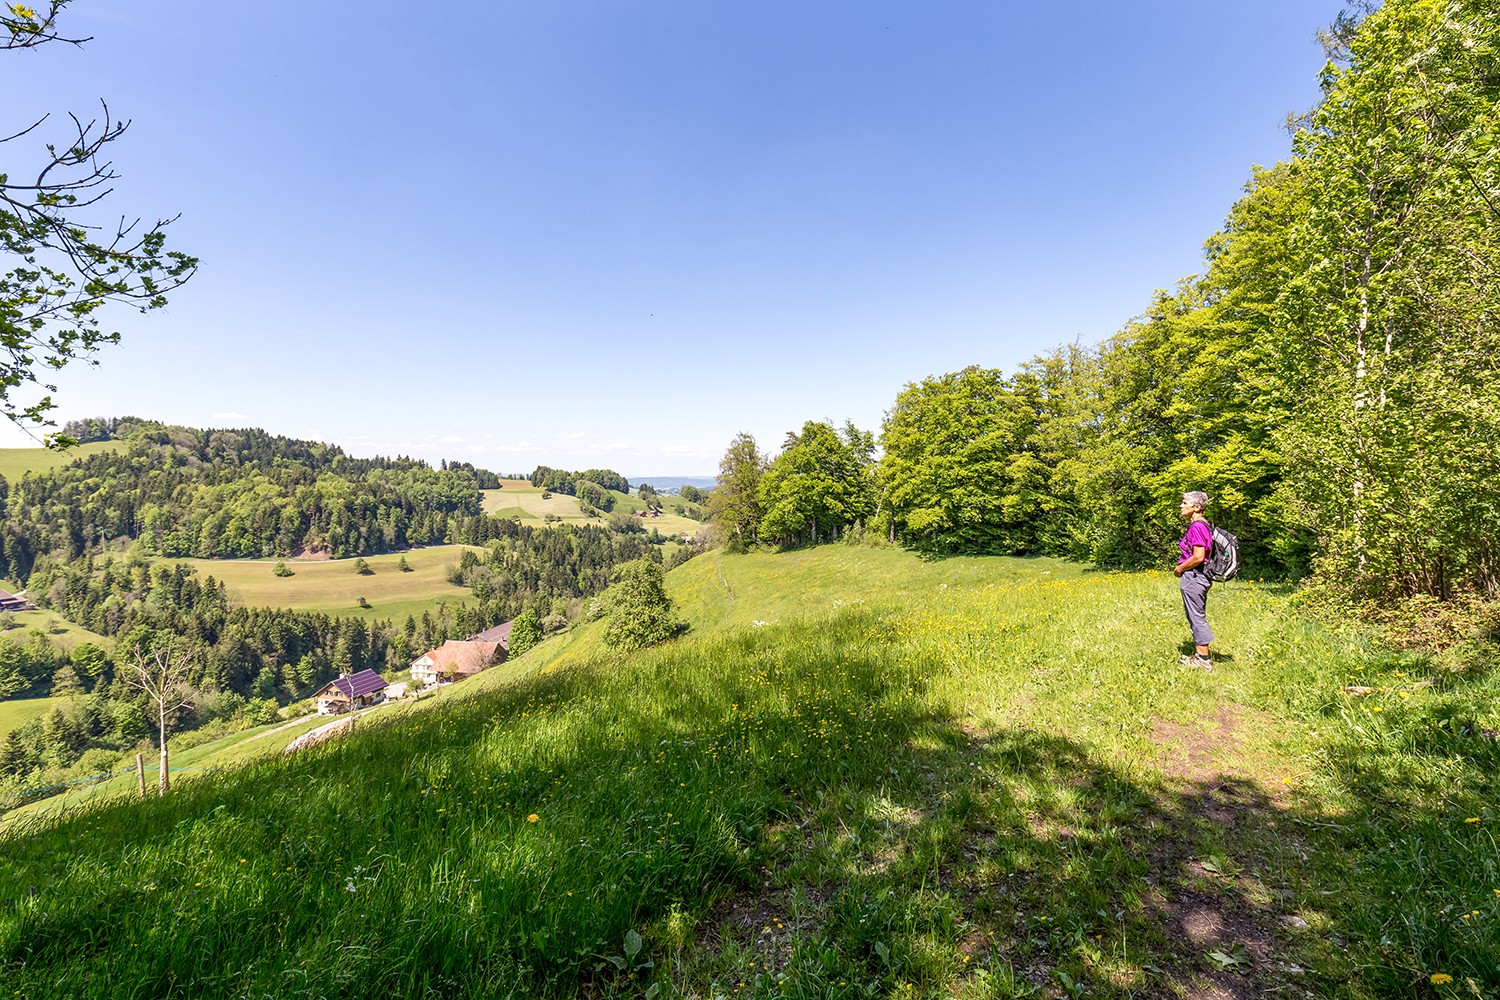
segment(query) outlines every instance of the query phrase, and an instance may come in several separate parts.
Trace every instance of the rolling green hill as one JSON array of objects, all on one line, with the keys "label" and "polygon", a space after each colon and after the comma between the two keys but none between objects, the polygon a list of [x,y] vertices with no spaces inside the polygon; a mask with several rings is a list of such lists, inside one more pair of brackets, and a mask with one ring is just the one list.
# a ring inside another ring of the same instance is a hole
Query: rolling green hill
[{"label": "rolling green hill", "polygon": [[[452,545],[439,545],[365,558],[372,575],[361,575],[355,571],[356,560],[284,560],[291,577],[274,576],[275,559],[239,560],[172,559],[163,561],[191,565],[201,577],[212,576],[225,584],[233,601],[249,607],[268,607],[321,612],[342,616],[403,621],[407,615],[420,615],[440,602],[461,603],[474,601],[471,590],[448,582],[445,575],[466,548],[481,553],[483,548]],[[371,606],[363,609],[357,602],[362,595]],[[404,557],[411,572],[398,569]]]},{"label": "rolling green hill", "polygon": [[[497,516],[518,518],[527,523],[544,523],[548,513],[556,519],[555,523],[604,524],[607,518],[584,516],[576,498],[557,492],[543,499],[544,490],[524,482],[506,481],[501,489],[481,491],[484,512]],[[668,497],[667,511],[643,522],[648,531],[653,527],[663,535],[694,535],[704,527],[701,522],[670,512],[672,498]],[[645,509],[647,504],[636,497],[612,490],[607,492],[615,499],[615,510],[633,512]]]},{"label": "rolling green hill", "polygon": [[79,644],[86,642],[101,646],[107,650],[113,647],[112,640],[66,620],[53,611],[41,609],[9,613],[9,621],[15,627],[0,632],[0,637],[15,642],[25,643],[29,631],[38,630],[44,632],[52,643],[63,650],[70,651]]},{"label": "rolling green hill", "polygon": [[788,555],[703,556],[668,574],[688,635],[629,659],[608,654],[589,628],[544,643],[510,666],[530,679],[475,678],[441,709],[379,717],[354,737],[289,758],[255,759],[218,779],[184,782],[173,796],[9,827],[0,837],[0,954],[10,987],[28,997],[150,995],[577,995],[910,997],[1263,995],[1284,991],[1355,997],[1421,994],[1435,976],[1494,984],[1500,918],[1493,804],[1496,675],[1473,671],[1434,676],[1436,665],[1306,619],[1281,587],[1246,582],[1216,589],[1210,611],[1221,638],[1212,674],[1176,666],[1184,629],[1173,579],[1164,573],[1112,574],[1042,559],[921,560],[906,553],[832,546]]},{"label": "rolling green hill", "polygon": [[0,700],[0,738],[13,729],[17,729],[34,719],[45,715],[54,708],[65,705],[67,698],[40,697],[38,698],[23,698]]}]

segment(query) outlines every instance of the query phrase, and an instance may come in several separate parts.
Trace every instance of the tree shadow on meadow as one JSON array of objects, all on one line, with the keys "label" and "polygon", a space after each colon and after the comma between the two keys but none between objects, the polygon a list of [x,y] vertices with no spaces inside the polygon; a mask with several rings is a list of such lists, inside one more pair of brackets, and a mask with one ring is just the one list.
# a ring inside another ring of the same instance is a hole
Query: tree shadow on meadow
[{"label": "tree shadow on meadow", "polygon": [[1247,778],[1207,773],[1143,784],[1065,739],[1033,730],[972,731],[950,719],[923,718],[891,763],[889,780],[870,788],[847,785],[797,797],[803,808],[769,831],[760,885],[732,895],[706,918],[703,948],[733,960],[769,996],[776,976],[805,984],[801,996],[858,983],[871,996],[911,988],[918,995],[1024,995],[1032,990],[1075,995],[1250,997],[1306,980],[1309,948],[1304,949],[1292,899],[1301,894],[1292,861],[1308,849],[1293,806]]}]

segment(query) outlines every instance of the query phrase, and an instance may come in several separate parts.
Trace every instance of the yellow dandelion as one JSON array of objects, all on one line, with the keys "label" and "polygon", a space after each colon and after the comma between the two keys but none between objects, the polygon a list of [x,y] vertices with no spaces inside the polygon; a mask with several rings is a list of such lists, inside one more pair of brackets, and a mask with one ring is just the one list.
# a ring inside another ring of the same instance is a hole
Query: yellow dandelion
[{"label": "yellow dandelion", "polygon": [[1432,985],[1442,985],[1452,983],[1454,978],[1450,975],[1445,973],[1435,973],[1430,975],[1429,980]]},{"label": "yellow dandelion", "polygon": [[539,821],[539,815],[535,813],[531,813],[526,818],[527,822],[531,823],[535,823]]},{"label": "yellow dandelion", "polygon": [[1481,817],[1469,817],[1464,820],[1465,823],[1478,823],[1481,821]]}]

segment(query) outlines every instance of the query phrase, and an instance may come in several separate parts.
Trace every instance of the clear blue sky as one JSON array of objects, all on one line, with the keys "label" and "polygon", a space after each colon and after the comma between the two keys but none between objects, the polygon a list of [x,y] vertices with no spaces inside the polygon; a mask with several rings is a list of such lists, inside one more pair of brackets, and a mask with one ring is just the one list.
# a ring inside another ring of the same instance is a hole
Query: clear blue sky
[{"label": "clear blue sky", "polygon": [[[1322,56],[1314,35],[1343,5],[1333,1],[1052,3],[855,0],[543,0],[423,5],[324,0],[293,7],[177,0],[76,0],[63,27],[95,38],[85,46],[4,53],[7,133],[41,113],[91,112],[102,98],[134,124],[113,155],[122,177],[108,206],[134,216],[182,215],[170,243],[202,257],[202,272],[152,317],[115,314],[124,343],[57,377],[62,418],[130,413],[199,426],[250,426],[337,442],[353,452],[460,458],[501,471],[606,465],[628,474],[711,474],[733,433],[748,430],[768,449],[806,419],[849,419],[874,430],[904,384],[973,363],[1006,368],[1070,340],[1100,341],[1146,307],[1153,292],[1199,270],[1201,244],[1220,224],[1252,167],[1287,155],[1286,115],[1313,105]],[[20,141],[2,147],[13,175],[30,162]],[[7,426],[0,444],[25,443]]]}]

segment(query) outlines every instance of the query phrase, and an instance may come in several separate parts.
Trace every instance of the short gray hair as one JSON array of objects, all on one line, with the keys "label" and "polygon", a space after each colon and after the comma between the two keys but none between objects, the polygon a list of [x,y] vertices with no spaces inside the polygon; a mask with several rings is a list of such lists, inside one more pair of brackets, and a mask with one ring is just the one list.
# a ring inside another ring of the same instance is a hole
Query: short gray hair
[{"label": "short gray hair", "polygon": [[1200,510],[1206,509],[1209,503],[1209,497],[1204,491],[1190,491],[1183,494],[1183,499],[1185,503],[1200,508]]}]

